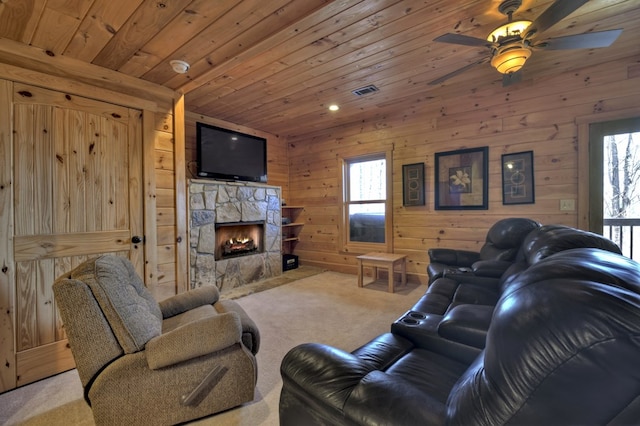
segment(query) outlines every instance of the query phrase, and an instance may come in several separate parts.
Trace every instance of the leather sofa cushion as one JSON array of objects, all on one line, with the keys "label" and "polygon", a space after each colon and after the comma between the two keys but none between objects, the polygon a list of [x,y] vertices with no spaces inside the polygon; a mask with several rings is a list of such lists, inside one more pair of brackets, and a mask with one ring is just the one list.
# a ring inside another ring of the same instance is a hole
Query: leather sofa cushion
[{"label": "leather sofa cushion", "polygon": [[386,371],[388,375],[401,378],[409,384],[425,393],[430,395],[439,402],[446,403],[450,391],[456,382],[468,367],[468,364],[457,361],[449,357],[424,349],[415,348]]},{"label": "leather sofa cushion", "polygon": [[438,333],[444,338],[482,349],[485,347],[486,335],[490,325],[493,312],[493,306],[477,305],[468,305],[464,304],[453,307],[443,318],[438,325]]}]

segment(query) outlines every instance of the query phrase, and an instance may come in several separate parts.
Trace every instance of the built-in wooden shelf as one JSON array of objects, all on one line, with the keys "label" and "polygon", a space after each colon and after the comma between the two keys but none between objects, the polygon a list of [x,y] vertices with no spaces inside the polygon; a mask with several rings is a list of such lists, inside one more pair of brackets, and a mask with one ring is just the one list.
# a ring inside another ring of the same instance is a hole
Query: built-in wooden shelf
[{"label": "built-in wooden shelf", "polygon": [[[301,206],[282,206],[282,216],[283,220],[282,229],[282,254],[292,254],[295,248],[296,243],[299,241],[299,233],[304,225],[304,223],[296,222],[300,213],[305,208]],[[288,219],[288,223],[284,223],[285,219]]]}]

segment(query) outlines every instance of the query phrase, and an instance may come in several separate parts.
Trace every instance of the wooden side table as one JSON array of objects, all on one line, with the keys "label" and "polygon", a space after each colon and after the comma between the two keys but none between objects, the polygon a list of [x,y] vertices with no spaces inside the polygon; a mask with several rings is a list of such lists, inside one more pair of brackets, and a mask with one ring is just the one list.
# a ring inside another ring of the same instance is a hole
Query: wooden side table
[{"label": "wooden side table", "polygon": [[383,253],[373,252],[363,255],[357,256],[358,266],[358,287],[363,287],[363,283],[364,267],[373,267],[373,276],[376,281],[378,274],[378,268],[386,268],[388,271],[388,291],[392,293],[394,292],[394,271],[398,265],[401,276],[401,283],[406,286],[406,255],[403,255],[391,253]]}]

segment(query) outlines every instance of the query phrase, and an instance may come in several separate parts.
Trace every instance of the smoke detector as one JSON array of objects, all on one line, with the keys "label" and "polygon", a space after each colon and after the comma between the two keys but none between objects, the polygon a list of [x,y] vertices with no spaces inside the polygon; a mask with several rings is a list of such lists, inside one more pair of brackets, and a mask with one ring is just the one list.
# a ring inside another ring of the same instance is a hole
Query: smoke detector
[{"label": "smoke detector", "polygon": [[174,72],[181,74],[185,73],[189,70],[190,66],[187,62],[180,60],[172,60],[169,62]]}]

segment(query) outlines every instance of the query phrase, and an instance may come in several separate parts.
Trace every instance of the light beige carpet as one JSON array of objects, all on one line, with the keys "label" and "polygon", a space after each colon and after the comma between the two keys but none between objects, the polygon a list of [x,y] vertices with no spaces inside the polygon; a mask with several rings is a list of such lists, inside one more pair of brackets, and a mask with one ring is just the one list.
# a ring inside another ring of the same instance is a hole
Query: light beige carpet
[{"label": "light beige carpet", "polygon": [[[254,401],[237,408],[194,422],[197,425],[278,425],[278,403],[281,387],[279,368],[282,359],[289,349],[303,342],[320,342],[350,351],[365,343],[379,334],[389,331],[391,323],[411,307],[424,292],[426,288],[415,283],[397,287],[395,294],[388,293],[386,281],[380,281],[358,289],[356,276],[334,272],[323,272],[316,275],[263,291],[247,295],[237,300],[257,323],[261,333],[262,345],[258,354],[258,381]],[[90,409],[82,398],[82,390],[76,371],[73,370],[0,395],[0,424],[17,425],[94,425]]]}]

